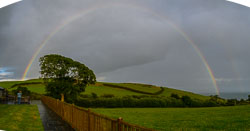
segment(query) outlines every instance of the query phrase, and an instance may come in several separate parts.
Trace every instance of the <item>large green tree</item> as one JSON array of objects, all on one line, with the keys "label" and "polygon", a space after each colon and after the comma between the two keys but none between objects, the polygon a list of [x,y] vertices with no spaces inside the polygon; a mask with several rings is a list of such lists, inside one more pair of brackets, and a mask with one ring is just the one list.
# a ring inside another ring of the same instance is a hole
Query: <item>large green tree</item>
[{"label": "large green tree", "polygon": [[46,55],[40,58],[39,63],[40,61],[40,72],[45,84],[47,94],[55,98],[56,98],[60,99],[61,97],[65,98],[66,101],[70,102],[74,102],[74,101],[79,93],[83,92],[88,84],[93,84],[96,82],[96,78],[94,72],[82,63],[75,61],[70,58],[65,57],[57,54],[49,54],[51,55]]}]

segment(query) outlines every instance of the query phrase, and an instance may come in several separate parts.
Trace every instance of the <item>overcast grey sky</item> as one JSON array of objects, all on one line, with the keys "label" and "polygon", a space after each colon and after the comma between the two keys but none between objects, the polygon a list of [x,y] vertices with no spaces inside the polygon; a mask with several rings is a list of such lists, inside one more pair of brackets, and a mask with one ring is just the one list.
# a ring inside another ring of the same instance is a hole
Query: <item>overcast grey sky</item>
[{"label": "overcast grey sky", "polygon": [[[57,53],[84,63],[94,71],[99,81],[118,82],[137,82],[169,87],[199,93],[216,93],[210,76],[204,64],[199,55],[188,41],[170,24],[173,23],[184,32],[194,41],[195,45],[199,48],[215,76],[220,92],[250,92],[250,63],[249,59],[250,53],[250,8],[221,0],[122,0],[120,1],[114,0],[24,0],[23,1],[7,7],[0,9],[0,80],[15,79],[21,79],[25,69],[36,50],[53,30],[67,20],[80,13],[82,16],[68,24],[51,37],[39,54],[32,65],[27,75],[27,78],[35,78],[39,77],[39,65],[38,58],[46,54]],[[94,7],[96,9],[84,15],[85,11]]]}]

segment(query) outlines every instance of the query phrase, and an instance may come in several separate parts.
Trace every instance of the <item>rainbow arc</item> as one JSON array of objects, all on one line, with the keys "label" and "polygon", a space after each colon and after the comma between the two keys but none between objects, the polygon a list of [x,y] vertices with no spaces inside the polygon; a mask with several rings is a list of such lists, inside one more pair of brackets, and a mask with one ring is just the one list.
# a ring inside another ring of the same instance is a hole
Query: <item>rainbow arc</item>
[{"label": "rainbow arc", "polygon": [[38,48],[33,55],[24,71],[22,78],[24,81],[34,61],[37,57],[38,55],[51,38],[57,34],[59,32],[65,27],[75,21],[85,16],[90,13],[98,10],[115,6],[128,6],[132,8],[140,9],[141,10],[149,13],[153,15],[167,20],[170,25],[190,44],[198,55],[206,68],[207,71],[210,77],[214,87],[216,94],[219,95],[219,91],[214,74],[212,70],[202,53],[198,47],[187,34],[173,22],[168,19],[169,18],[156,12],[146,7],[144,7],[136,5],[126,4],[127,5],[120,4],[115,3],[117,4],[112,3],[114,4],[100,5],[94,6],[84,10],[72,16],[71,16],[65,20],[55,28],[53,30],[42,42]]}]

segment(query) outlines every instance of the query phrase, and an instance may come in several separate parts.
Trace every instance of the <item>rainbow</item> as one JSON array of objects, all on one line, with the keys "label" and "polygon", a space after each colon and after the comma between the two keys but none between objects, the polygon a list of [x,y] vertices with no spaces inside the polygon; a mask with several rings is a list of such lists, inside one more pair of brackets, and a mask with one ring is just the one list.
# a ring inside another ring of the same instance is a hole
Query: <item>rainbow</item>
[{"label": "rainbow", "polygon": [[[90,8],[86,9],[75,15],[70,17],[65,20],[58,26],[43,40],[41,44],[35,52],[29,62],[23,74],[22,79],[24,81],[34,61],[40,52],[43,48],[48,42],[51,38],[65,27],[73,22],[86,15],[97,10],[115,6],[125,6],[122,4],[117,4],[112,3],[114,4],[100,5],[94,6]],[[215,78],[212,70],[202,53],[195,43],[192,41],[190,37],[175,24],[169,20],[166,16],[160,14],[146,7],[142,7],[134,4],[133,5],[129,4],[124,5],[127,7],[127,6],[142,10],[143,11],[148,12],[155,16],[168,20],[168,22],[184,39],[191,45],[202,61],[207,70],[209,75],[211,78],[216,94],[219,95],[219,91],[216,80]]]}]

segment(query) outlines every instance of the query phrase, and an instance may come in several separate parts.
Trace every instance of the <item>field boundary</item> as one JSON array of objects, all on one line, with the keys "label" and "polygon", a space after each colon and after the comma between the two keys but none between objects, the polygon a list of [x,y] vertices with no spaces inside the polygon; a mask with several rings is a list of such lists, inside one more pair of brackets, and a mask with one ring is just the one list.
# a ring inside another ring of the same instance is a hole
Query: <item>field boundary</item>
[{"label": "field boundary", "polygon": [[13,88],[17,86],[21,86],[32,85],[39,84],[43,84],[43,82],[26,82],[24,83],[20,83],[12,85],[10,88]]},{"label": "field boundary", "polygon": [[103,115],[92,112],[89,108],[88,110],[74,105],[75,104],[70,104],[63,102],[60,101],[51,97],[46,96],[42,96],[41,98],[42,102],[57,114],[65,121],[70,124],[73,128],[79,131],[94,131],[98,130],[105,131],[155,131],[155,130],[147,128],[132,124],[127,123],[122,120],[122,118],[114,119],[108,117]]},{"label": "field boundary", "polygon": [[105,83],[102,85],[115,88],[123,89],[138,93],[142,94],[151,95],[159,95],[164,92],[164,88],[162,87],[160,87],[161,90],[154,93],[146,92],[138,90],[137,90],[123,86],[116,85]]}]

